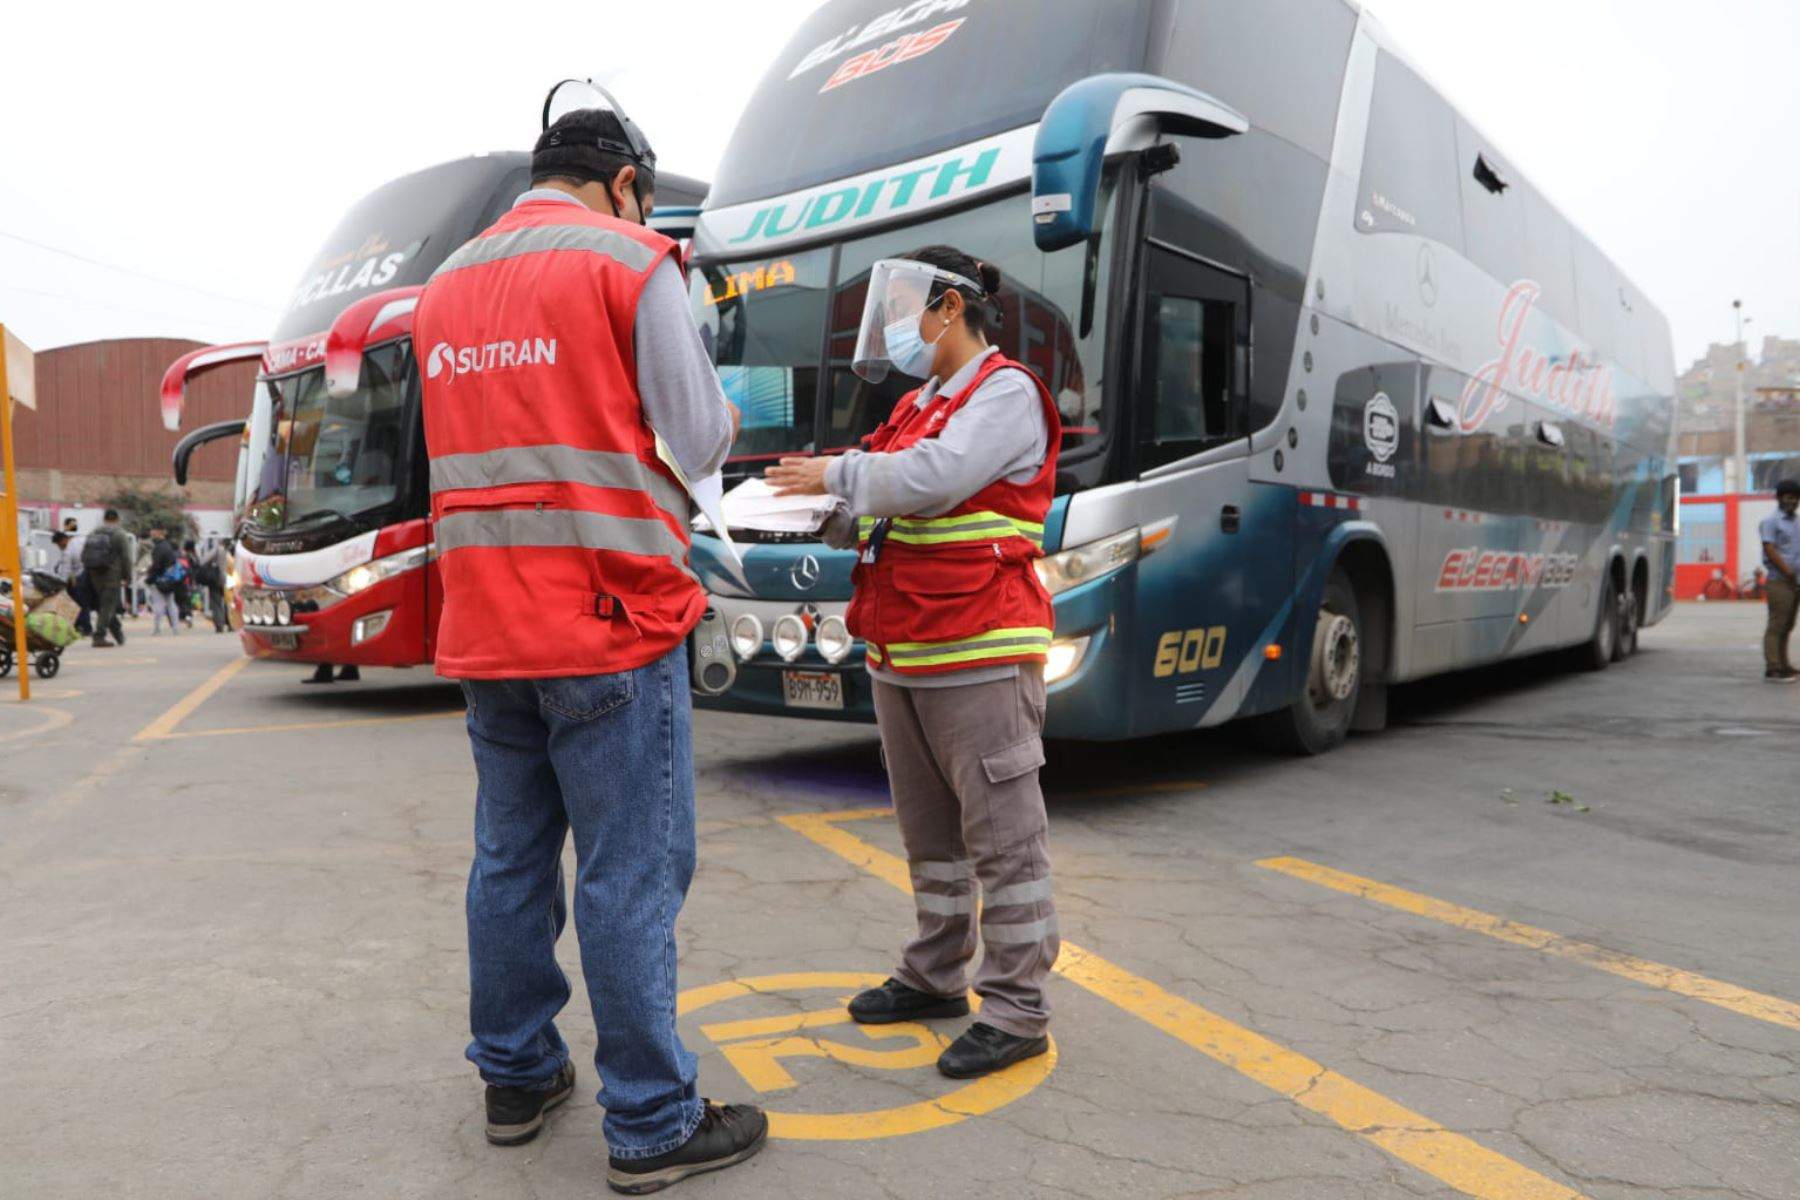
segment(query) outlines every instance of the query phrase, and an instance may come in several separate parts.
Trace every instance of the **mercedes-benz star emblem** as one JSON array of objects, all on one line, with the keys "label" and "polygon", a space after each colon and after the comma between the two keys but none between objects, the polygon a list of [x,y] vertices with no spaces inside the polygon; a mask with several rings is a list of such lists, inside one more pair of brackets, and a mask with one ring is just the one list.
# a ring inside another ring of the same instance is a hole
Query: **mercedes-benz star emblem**
[{"label": "mercedes-benz star emblem", "polygon": [[797,590],[811,590],[819,581],[821,574],[821,565],[814,556],[807,554],[799,558],[790,568],[790,580]]},{"label": "mercedes-benz star emblem", "polygon": [[1420,298],[1426,307],[1434,307],[1438,294],[1437,272],[1434,255],[1430,244],[1420,246],[1417,262],[1417,275]]}]

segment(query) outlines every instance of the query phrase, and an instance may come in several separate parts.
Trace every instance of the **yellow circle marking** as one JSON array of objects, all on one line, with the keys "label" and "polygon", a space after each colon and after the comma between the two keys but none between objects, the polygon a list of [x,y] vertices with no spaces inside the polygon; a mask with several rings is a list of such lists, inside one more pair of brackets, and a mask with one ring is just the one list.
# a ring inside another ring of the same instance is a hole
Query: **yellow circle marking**
[{"label": "yellow circle marking", "polygon": [[[752,1087],[760,1091],[784,1090],[797,1084],[780,1062],[787,1057],[814,1057],[877,1069],[902,1070],[933,1064],[949,1041],[922,1024],[909,1022],[857,1027],[872,1040],[912,1042],[898,1049],[868,1048],[803,1035],[803,1031],[853,1023],[842,1003],[833,1007],[787,1015],[707,1024],[701,1028]],[[1041,1084],[1055,1067],[1058,1051],[1052,1038],[1048,1053],[972,1081],[937,1098],[888,1109],[861,1112],[816,1114],[768,1112],[771,1137],[801,1140],[862,1140],[900,1136],[952,1125],[1011,1103]],[[881,985],[885,975],[857,972],[808,972],[749,977],[687,989],[678,996],[679,1016],[739,997],[819,989],[858,989]]]}]

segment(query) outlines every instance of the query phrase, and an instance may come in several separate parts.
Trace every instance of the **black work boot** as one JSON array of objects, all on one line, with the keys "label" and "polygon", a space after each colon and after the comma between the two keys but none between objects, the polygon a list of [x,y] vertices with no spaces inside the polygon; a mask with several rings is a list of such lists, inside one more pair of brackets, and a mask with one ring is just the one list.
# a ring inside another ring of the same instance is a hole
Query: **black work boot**
[{"label": "black work boot", "polygon": [[324,684],[334,682],[333,669],[330,664],[322,663],[317,666],[313,675],[300,681],[304,684]]},{"label": "black work boot", "polygon": [[609,1158],[608,1186],[614,1191],[632,1196],[659,1191],[689,1176],[730,1167],[755,1155],[766,1143],[768,1120],[761,1108],[749,1105],[718,1105],[703,1099],[704,1113],[692,1136],[681,1147],[658,1156],[636,1159]]},{"label": "black work boot", "polygon": [[850,1001],[848,1010],[853,1020],[862,1024],[883,1024],[903,1021],[966,1016],[970,1011],[967,996],[941,997],[920,991],[890,977],[881,986],[863,991]]},{"label": "black work boot", "polygon": [[516,1146],[533,1140],[544,1126],[546,1112],[567,1100],[572,1093],[575,1080],[575,1070],[572,1063],[565,1062],[546,1087],[534,1088],[489,1085],[486,1090],[487,1140],[495,1146]]},{"label": "black work boot", "polygon": [[940,1073],[951,1078],[969,1078],[989,1074],[1023,1060],[1045,1054],[1048,1048],[1048,1037],[1024,1038],[1004,1032],[984,1023],[976,1022],[942,1053],[937,1063]]},{"label": "black work boot", "polygon": [[352,665],[340,667],[337,676],[337,681],[344,682],[355,682],[361,679],[359,667]]}]

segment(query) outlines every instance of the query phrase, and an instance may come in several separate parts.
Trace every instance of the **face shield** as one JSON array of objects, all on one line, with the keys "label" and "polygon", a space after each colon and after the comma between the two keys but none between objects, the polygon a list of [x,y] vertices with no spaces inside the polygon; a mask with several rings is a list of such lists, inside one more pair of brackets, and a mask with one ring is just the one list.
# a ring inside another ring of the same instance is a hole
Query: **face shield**
[{"label": "face shield", "polygon": [[919,379],[927,376],[937,340],[942,337],[942,330],[929,342],[925,342],[919,321],[928,308],[933,286],[939,283],[966,288],[974,297],[984,294],[981,287],[966,277],[909,259],[883,259],[873,265],[852,364],[853,373],[874,384],[883,381],[892,367]]},{"label": "face shield", "polygon": [[611,113],[617,119],[625,137],[624,141],[606,137],[594,138],[594,143],[601,150],[624,157],[637,168],[637,177],[633,183],[633,192],[645,220],[650,214],[644,205],[644,193],[654,193],[656,156],[647,139],[609,91],[590,80],[569,79],[556,84],[546,96],[542,116],[542,129],[547,131],[562,117],[577,111],[597,110]]}]

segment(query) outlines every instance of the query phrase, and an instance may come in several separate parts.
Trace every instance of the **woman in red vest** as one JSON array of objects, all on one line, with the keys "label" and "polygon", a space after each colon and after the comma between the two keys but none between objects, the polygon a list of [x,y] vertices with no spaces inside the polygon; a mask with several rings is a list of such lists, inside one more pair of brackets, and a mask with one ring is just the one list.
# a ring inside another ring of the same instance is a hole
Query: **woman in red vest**
[{"label": "woman in red vest", "polygon": [[846,502],[826,529],[826,541],[861,551],[847,621],[865,645],[890,785],[911,869],[919,927],[892,979],[853,998],[850,1015],[866,1025],[968,1014],[966,967],[976,951],[976,879],[980,882],[983,957],[974,979],[982,1014],[939,1058],[939,1070],[957,1079],[985,1074],[1047,1051],[1048,1006],[1042,985],[1060,949],[1051,891],[1046,814],[1038,779],[1045,700],[1044,665],[1052,634],[1053,607],[1034,570],[1053,491],[1061,422],[1044,383],[989,343],[1000,322],[997,269],[948,246],[933,246],[873,266],[853,370],[876,383],[892,369],[928,381],[902,398],[885,424],[840,458],[787,458],[767,476],[781,494],[832,494]]}]

